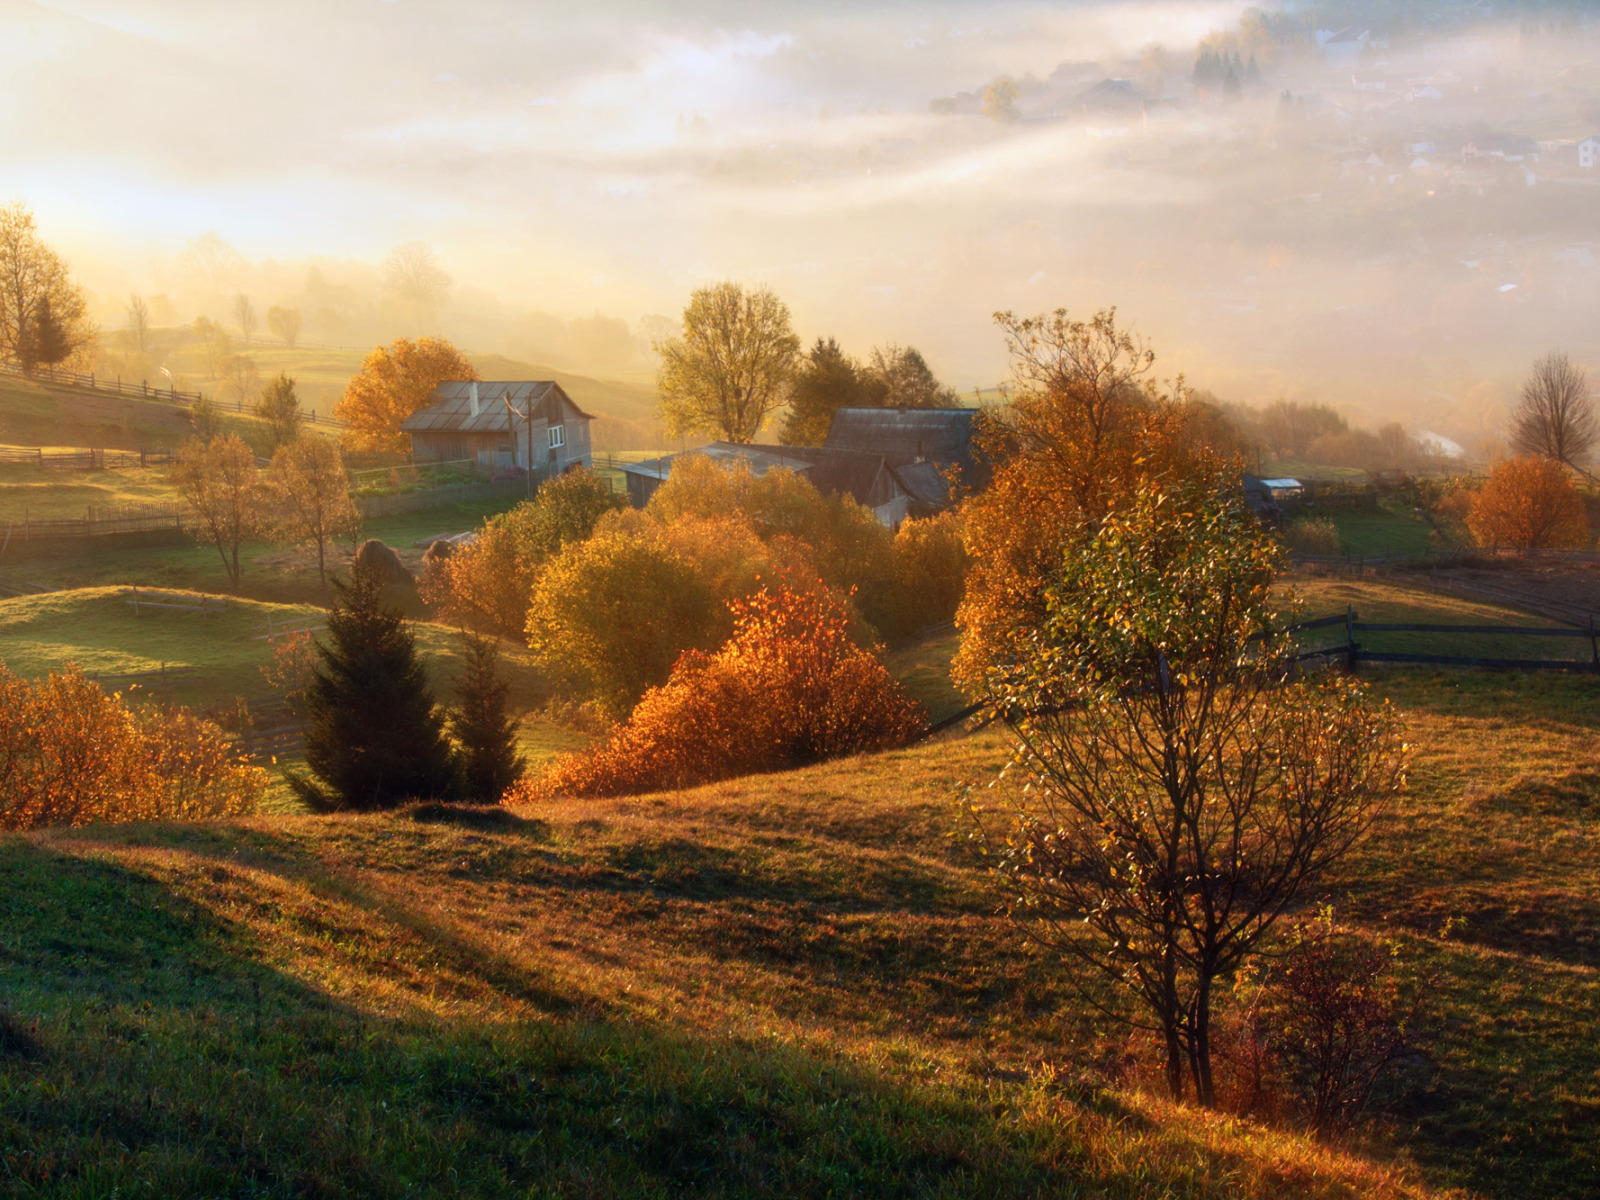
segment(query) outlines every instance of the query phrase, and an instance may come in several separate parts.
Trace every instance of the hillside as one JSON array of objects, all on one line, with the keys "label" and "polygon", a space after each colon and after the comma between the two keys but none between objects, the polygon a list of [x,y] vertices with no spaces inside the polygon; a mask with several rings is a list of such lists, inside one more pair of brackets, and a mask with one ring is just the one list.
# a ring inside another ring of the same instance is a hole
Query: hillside
[{"label": "hillside", "polygon": [[1410,970],[1434,974],[1427,1061],[1408,1104],[1378,1133],[1339,1152],[1247,1123],[1175,1109],[1141,1091],[1140,1046],[1086,1011],[1064,967],[992,914],[994,899],[963,840],[949,838],[957,783],[991,776],[1003,750],[995,732],[778,775],[641,799],[560,804],[518,812],[417,809],[383,817],[293,817],[49,832],[0,838],[0,992],[8,1004],[0,1073],[0,1154],[25,1194],[463,1195],[966,1196],[1248,1197],[1429,1195],[1453,1187],[1492,1197],[1581,1197],[1600,1187],[1600,998],[1594,762],[1600,713],[1593,679],[1420,674],[1381,677],[1417,746],[1412,790],[1331,892],[1345,914],[1378,935],[1404,938]]},{"label": "hillside", "polygon": [[[0,445],[127,449],[171,449],[194,433],[187,409],[169,402],[65,387],[53,387],[0,374]],[[252,440],[260,431],[259,421],[245,414],[222,412],[222,426]]]},{"label": "hillside", "polygon": [[[497,355],[467,354],[482,377],[489,380],[533,379],[557,381],[585,410],[621,420],[645,422],[653,420],[656,400],[652,386],[595,379]],[[289,348],[276,343],[256,343],[235,348],[255,361],[264,379],[285,372],[294,377],[304,405],[327,415],[352,376],[358,373],[368,351],[356,349]],[[209,395],[213,389],[204,382],[208,376],[198,344],[176,348],[169,357],[173,369],[185,374]]]}]

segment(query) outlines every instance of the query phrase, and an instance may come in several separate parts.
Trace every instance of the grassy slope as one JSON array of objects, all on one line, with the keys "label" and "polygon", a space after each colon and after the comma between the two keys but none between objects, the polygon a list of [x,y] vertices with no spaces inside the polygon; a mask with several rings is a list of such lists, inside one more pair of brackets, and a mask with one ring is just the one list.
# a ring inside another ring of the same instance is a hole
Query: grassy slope
[{"label": "grassy slope", "polygon": [[[32,447],[109,448],[134,450],[172,448],[193,434],[187,410],[170,403],[67,389],[51,389],[9,376],[0,376],[0,444]],[[252,417],[226,412],[220,415],[223,429],[241,433],[247,440],[257,440],[262,426]]]},{"label": "grassy slope", "polygon": [[[471,354],[467,356],[483,377],[490,380],[545,379],[557,381],[580,406],[591,412],[631,420],[652,420],[656,404],[653,386],[596,379],[496,355]],[[367,351],[300,348],[290,349],[274,343],[260,343],[235,348],[254,360],[264,379],[285,372],[293,377],[306,405],[328,414],[350,378],[359,372]],[[183,371],[209,395],[215,388],[206,384],[207,370],[197,345],[176,350],[171,357],[174,369]]]},{"label": "grassy slope", "polygon": [[980,739],[669,796],[462,821],[411,814],[368,819],[300,818],[39,834],[0,840],[0,923],[8,947],[0,971],[22,1052],[0,1058],[0,1136],[13,1176],[41,1180],[34,1194],[103,1193],[549,1195],[873,1195],[1346,1196],[1397,1194],[1393,1174],[1280,1135],[1174,1113],[1158,1102],[1080,1079],[1067,983],[1046,959],[1021,947],[990,910],[960,846],[944,838],[951,780],[994,763],[996,742]]},{"label": "grassy slope", "polygon": [[1397,672],[1373,676],[1406,721],[1415,759],[1411,789],[1329,893],[1347,915],[1377,935],[1404,939],[1411,969],[1436,973],[1430,1080],[1386,1134],[1351,1158],[1316,1149],[1291,1136],[1175,1111],[1130,1089],[1117,1070],[1129,1046],[1083,1011],[1063,970],[995,918],[982,876],[951,828],[956,785],[989,777],[1004,753],[997,733],[674,794],[483,817],[273,818],[202,825],[45,832],[0,841],[0,985],[16,1027],[0,1057],[0,1145],[13,1178],[60,1181],[31,1194],[183,1192],[278,1194],[651,1194],[684,1187],[702,1194],[1268,1196],[1392,1195],[1406,1177],[1498,1197],[1591,1195],[1600,1185],[1600,940],[1600,775],[1600,688],[1592,678]]}]

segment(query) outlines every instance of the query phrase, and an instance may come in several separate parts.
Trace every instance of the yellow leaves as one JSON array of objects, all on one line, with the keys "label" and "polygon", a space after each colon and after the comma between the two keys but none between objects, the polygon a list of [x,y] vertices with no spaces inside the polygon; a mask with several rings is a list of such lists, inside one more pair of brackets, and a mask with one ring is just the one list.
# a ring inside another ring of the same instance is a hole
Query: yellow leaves
[{"label": "yellow leaves", "polygon": [[345,442],[356,449],[404,452],[409,449],[409,438],[400,431],[400,424],[413,413],[428,405],[439,382],[480,379],[476,369],[450,342],[442,338],[397,339],[388,346],[375,348],[364,361],[361,372],[350,381],[334,412],[346,425]]}]

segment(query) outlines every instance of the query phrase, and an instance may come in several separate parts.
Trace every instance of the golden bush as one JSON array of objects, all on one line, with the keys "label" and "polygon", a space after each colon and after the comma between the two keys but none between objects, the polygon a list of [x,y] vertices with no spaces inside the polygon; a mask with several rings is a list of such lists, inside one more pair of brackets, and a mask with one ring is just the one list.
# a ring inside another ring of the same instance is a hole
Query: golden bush
[{"label": "golden bush", "polygon": [[799,590],[782,587],[733,603],[734,633],[714,655],[690,651],[679,659],[667,684],[646,693],[629,720],[598,748],[558,760],[541,779],[520,786],[507,799],[524,802],[561,795],[614,795],[693,785],[743,774],[784,769],[839,756],[905,744],[926,729],[926,716],[873,654],[851,640],[849,606],[844,597],[825,589]]},{"label": "golden bush", "polygon": [[1500,462],[1471,501],[1466,523],[1479,546],[1497,546],[1519,549],[1576,548],[1591,546],[1593,539],[1582,500],[1565,466],[1550,458],[1526,456]]},{"label": "golden bush", "polygon": [[265,785],[266,773],[243,762],[219,728],[183,709],[134,708],[69,667],[40,681],[25,680],[0,667],[0,828],[11,829],[153,819],[197,819],[253,812]]}]

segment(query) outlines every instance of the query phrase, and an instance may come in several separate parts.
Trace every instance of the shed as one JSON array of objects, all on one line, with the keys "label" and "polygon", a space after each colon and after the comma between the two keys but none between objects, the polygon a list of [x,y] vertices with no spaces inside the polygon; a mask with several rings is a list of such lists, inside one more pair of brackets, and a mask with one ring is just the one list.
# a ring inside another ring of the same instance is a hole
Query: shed
[{"label": "shed", "polygon": [[579,465],[592,466],[589,423],[595,418],[578,407],[559,385],[552,381],[445,381],[436,386],[432,404],[406,417],[400,428],[410,436],[414,461],[472,461],[491,468],[532,470],[554,476]]},{"label": "shed", "polygon": [[810,471],[811,463],[789,455],[787,447],[760,447],[744,444],[717,442],[676,455],[665,456],[622,465],[630,500],[634,508],[643,508],[671,473],[673,461],[678,458],[693,455],[705,456],[731,467],[743,464],[753,475],[759,477],[771,469],[781,468],[803,473]]}]

